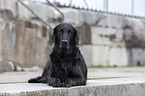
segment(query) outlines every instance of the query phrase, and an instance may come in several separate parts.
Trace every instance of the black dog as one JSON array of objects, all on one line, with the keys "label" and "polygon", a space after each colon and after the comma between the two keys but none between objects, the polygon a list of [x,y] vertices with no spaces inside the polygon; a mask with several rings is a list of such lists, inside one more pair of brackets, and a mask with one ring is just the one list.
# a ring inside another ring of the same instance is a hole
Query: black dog
[{"label": "black dog", "polygon": [[42,74],[43,75],[36,78],[31,79],[27,82],[32,83],[47,83],[51,86],[58,87],[66,87],[82,85],[86,85],[87,75],[87,69],[86,64],[82,55],[78,47],[77,46],[79,41],[77,33],[77,30],[70,24],[66,23],[62,23],[55,27],[53,32],[52,39],[54,43],[54,47],[52,52],[50,56],[50,60],[51,59],[47,64]]}]

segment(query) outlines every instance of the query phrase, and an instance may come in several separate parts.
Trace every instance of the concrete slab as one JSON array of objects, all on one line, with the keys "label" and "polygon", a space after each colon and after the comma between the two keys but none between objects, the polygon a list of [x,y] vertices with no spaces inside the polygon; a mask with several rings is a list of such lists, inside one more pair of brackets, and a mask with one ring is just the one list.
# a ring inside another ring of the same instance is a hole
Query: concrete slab
[{"label": "concrete slab", "polygon": [[27,82],[30,78],[40,76],[42,72],[43,71],[39,71],[35,72],[5,72],[0,74],[0,84],[5,83],[15,83],[18,82],[16,83],[21,82]]},{"label": "concrete slab", "polygon": [[32,84],[28,84],[27,81],[30,78],[35,77],[41,75],[42,71],[32,72],[8,72],[0,73],[0,96],[144,96],[145,92],[145,67],[123,67],[121,68],[88,68],[88,75],[89,79],[86,86],[78,86],[67,88],[58,87],[56,88],[49,86],[46,84],[40,84],[42,83],[36,84],[37,83]]},{"label": "concrete slab", "polygon": [[[119,67],[121,68],[88,68],[88,76],[89,80],[91,79],[96,80],[107,81],[111,80],[109,81],[115,81],[117,80],[122,81],[126,80],[124,81],[145,81],[145,67],[121,67],[123,68]],[[17,83],[26,82],[31,78],[33,78],[41,75],[42,71],[43,70],[38,70],[40,71],[26,72],[8,72],[0,73],[0,84],[7,83]]]},{"label": "concrete slab", "polygon": [[145,82],[110,82],[106,81],[106,82],[91,80],[89,80],[86,86],[80,86],[68,88],[57,88],[51,87],[46,84],[30,84],[26,83],[8,84],[1,84],[0,89],[0,96],[144,96],[145,92]]}]

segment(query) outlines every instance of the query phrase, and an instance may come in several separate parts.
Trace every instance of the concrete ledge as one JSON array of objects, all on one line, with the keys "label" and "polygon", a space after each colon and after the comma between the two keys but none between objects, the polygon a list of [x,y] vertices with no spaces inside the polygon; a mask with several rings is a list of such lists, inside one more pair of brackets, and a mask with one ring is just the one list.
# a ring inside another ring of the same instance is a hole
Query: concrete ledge
[{"label": "concrete ledge", "polygon": [[133,82],[127,81],[104,81],[92,80],[88,80],[88,81],[86,86],[80,86],[68,88],[62,88],[58,87],[58,88],[51,87],[46,84],[33,84],[23,83],[5,84],[1,84],[0,87],[0,96],[144,96],[145,92],[145,82],[143,81],[131,81]]}]

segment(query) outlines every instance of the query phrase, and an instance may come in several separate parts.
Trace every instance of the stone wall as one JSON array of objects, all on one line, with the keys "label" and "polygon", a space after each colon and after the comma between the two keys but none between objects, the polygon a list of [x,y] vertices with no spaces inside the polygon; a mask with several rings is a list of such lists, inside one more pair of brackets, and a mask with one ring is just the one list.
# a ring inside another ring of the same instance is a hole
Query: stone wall
[{"label": "stone wall", "polygon": [[[145,39],[145,19],[132,18],[128,17],[121,16],[104,13],[99,13],[82,10],[70,9],[61,9],[64,13],[66,18],[65,21],[69,22],[76,25],[77,26],[83,26],[87,25],[87,31],[85,30],[79,30],[81,37],[80,39],[83,40],[81,43],[86,41],[84,40],[90,41],[87,43],[81,44],[80,48],[82,49],[83,53],[88,65],[91,66],[97,65],[112,66],[116,65],[119,66],[138,65],[145,65]],[[87,34],[86,36],[83,34]]]},{"label": "stone wall", "polygon": [[[139,65],[145,65],[145,19],[132,18],[104,13],[101,13],[90,11],[73,9],[69,8],[59,8],[64,13],[65,17],[64,22],[68,22],[74,25],[78,31],[80,40],[80,48],[84,56],[88,66],[95,66],[100,65],[107,66],[111,66],[118,65],[116,66]],[[48,28],[44,26],[39,20],[24,7],[19,3],[14,0],[5,0],[1,0],[1,10],[2,8],[0,19],[1,17],[0,28],[0,62],[4,61],[10,62],[17,65],[21,66],[30,67],[37,65],[37,66],[44,67],[49,57],[49,53],[51,52],[50,35],[51,33]],[[52,26],[52,28],[58,24],[62,16],[53,8],[45,4],[33,3],[25,3],[44,20]],[[4,65],[4,63],[0,63],[0,66]]]},{"label": "stone wall", "polygon": [[43,68],[48,60],[49,60],[49,54],[51,51],[51,45],[49,39],[49,35],[50,35],[48,30],[50,30],[45,26],[41,26],[43,25],[38,22],[36,23],[24,20],[16,19],[14,21],[14,18],[12,12],[9,10],[2,10],[0,14],[1,18],[0,16],[1,23],[0,21],[0,71],[10,71],[14,70],[16,66],[25,67],[27,67],[38,66]]},{"label": "stone wall", "polygon": [[0,69],[4,69],[5,71],[5,68],[9,70],[11,70],[11,68],[12,67],[8,66],[8,61],[7,63],[8,57],[7,59],[8,55],[7,52],[13,48],[14,46],[15,38],[14,23],[13,16],[11,11],[7,10],[1,10],[0,13]]}]

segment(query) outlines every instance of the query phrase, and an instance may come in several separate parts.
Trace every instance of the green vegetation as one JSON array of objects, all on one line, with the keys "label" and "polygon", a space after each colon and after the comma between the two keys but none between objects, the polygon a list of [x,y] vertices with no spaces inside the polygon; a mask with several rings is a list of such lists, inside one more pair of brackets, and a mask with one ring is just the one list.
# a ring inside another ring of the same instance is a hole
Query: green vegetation
[{"label": "green vegetation", "polygon": [[20,70],[17,69],[17,66],[14,66],[14,72],[24,72],[25,70],[23,68]]},{"label": "green vegetation", "polygon": [[14,71],[17,72],[18,72],[17,68],[18,67],[14,66]]},{"label": "green vegetation", "polygon": [[7,72],[4,68],[3,72]]},{"label": "green vegetation", "polygon": [[127,78],[129,76],[121,76],[119,77],[108,77],[96,78],[88,78],[88,80],[92,80],[103,79],[108,79],[121,78]]},{"label": "green vegetation", "polygon": [[106,66],[101,65],[98,65],[94,66],[88,66],[88,68],[104,68]]},{"label": "green vegetation", "polygon": [[23,69],[21,69],[21,72],[25,72],[25,70]]},{"label": "green vegetation", "polygon": [[113,65],[113,67],[119,67],[117,65]]},{"label": "green vegetation", "polygon": [[143,66],[139,60],[137,62],[137,66]]},{"label": "green vegetation", "polygon": [[106,66],[101,65],[98,65],[94,66],[88,66],[88,68],[104,68]]},{"label": "green vegetation", "polygon": [[111,66],[109,65],[105,66],[101,65],[98,65],[94,66],[88,66],[88,68],[114,68],[119,66],[116,65]]},{"label": "green vegetation", "polygon": [[[135,67],[130,65],[124,66],[120,66],[114,65],[110,66],[110,65],[105,66],[101,65],[97,65],[95,66],[88,66],[88,68],[118,68],[131,67]],[[138,67],[142,67],[145,66],[145,65],[141,64],[140,61],[138,61],[136,66]]]}]

